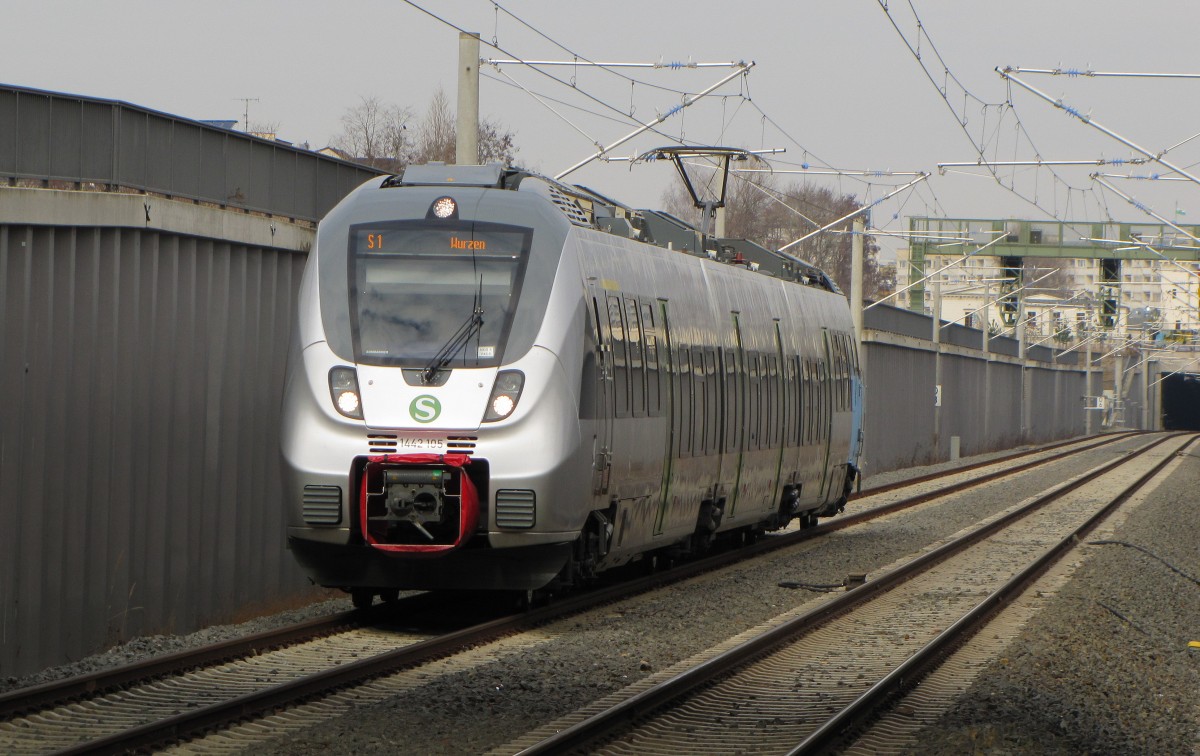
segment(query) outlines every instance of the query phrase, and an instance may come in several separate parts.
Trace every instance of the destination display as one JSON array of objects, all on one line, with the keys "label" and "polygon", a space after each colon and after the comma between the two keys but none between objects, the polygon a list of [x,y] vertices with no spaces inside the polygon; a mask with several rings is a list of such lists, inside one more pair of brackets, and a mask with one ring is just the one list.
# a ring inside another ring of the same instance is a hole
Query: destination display
[{"label": "destination display", "polygon": [[443,256],[470,253],[492,257],[519,257],[527,247],[527,231],[473,230],[469,227],[447,227],[439,225],[431,227],[375,228],[358,226],[352,234],[354,250],[361,255]]}]

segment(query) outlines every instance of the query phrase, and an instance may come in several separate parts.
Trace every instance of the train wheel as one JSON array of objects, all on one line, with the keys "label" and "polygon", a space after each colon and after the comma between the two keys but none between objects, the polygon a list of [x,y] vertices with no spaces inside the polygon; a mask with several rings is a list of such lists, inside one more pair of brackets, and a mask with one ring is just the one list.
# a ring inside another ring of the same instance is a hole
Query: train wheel
[{"label": "train wheel", "polygon": [[375,592],[370,589],[364,588],[356,588],[351,590],[351,598],[353,605],[356,609],[365,609],[370,607],[374,601]]}]

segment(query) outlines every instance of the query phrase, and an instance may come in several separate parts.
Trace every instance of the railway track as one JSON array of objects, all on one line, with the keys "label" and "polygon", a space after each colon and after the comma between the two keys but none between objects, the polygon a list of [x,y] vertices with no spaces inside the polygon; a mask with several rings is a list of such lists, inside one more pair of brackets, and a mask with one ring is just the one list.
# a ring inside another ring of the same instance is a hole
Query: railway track
[{"label": "railway track", "polygon": [[[867,491],[857,498],[864,511],[827,522],[818,528],[763,538],[756,544],[634,581],[557,601],[553,605],[436,636],[382,630],[369,626],[378,620],[357,611],[237,641],[151,660],[141,664],[0,695],[0,750],[16,753],[77,752],[111,752],[148,747],[193,736],[198,733],[402,669],[412,667],[542,625],[560,617],[799,542],[959,490],[1124,439],[1125,434],[1020,453],[986,463]],[[429,596],[417,596],[400,605],[403,611],[418,612]]]},{"label": "railway track", "polygon": [[706,753],[817,753],[846,748],[858,732],[987,622],[992,615],[1033,583],[1039,575],[1198,438],[1193,435],[1164,437],[1126,457],[1110,461],[1016,505],[976,527],[891,568],[863,586],[837,595],[770,627],[747,633],[716,649],[679,665],[637,689],[535,732],[499,750],[532,754],[560,752],[674,754],[703,742]]}]

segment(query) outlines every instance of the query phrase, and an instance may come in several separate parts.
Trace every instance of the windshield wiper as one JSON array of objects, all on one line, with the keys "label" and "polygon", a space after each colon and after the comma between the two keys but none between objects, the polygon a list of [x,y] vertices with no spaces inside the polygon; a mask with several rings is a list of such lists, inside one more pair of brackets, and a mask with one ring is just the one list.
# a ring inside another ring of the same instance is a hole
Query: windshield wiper
[{"label": "windshield wiper", "polygon": [[421,372],[422,382],[426,385],[431,385],[440,373],[466,346],[473,337],[480,332],[484,323],[483,317],[484,311],[482,305],[482,278],[478,292],[475,296],[471,313],[467,320],[456,330],[433,358]]}]

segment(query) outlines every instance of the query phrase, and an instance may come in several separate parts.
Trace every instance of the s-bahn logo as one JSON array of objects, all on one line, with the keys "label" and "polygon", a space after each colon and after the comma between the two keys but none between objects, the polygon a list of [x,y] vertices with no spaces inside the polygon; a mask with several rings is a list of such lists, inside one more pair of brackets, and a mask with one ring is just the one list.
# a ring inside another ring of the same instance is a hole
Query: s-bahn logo
[{"label": "s-bahn logo", "polygon": [[416,397],[410,404],[409,408],[410,416],[417,422],[425,424],[436,420],[442,410],[440,402],[436,397],[427,394]]}]

